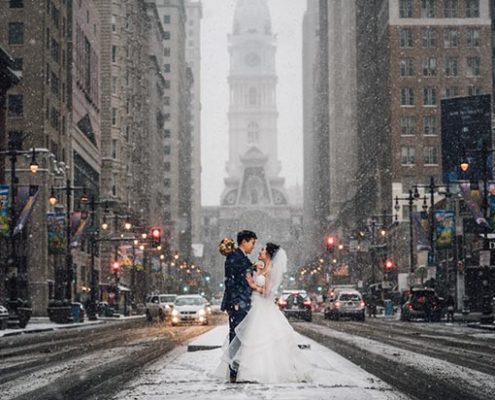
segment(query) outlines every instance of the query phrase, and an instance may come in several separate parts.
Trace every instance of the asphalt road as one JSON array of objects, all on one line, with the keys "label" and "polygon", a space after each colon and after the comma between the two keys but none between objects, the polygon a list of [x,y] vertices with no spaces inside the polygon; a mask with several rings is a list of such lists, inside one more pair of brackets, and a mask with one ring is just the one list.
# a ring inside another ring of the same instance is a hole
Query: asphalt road
[{"label": "asphalt road", "polygon": [[149,323],[143,318],[59,331],[33,334],[17,337],[0,338],[0,391],[2,400],[13,399],[19,400],[68,399],[74,400],[85,399],[105,399],[123,383],[135,377],[143,366],[167,353],[177,346],[207,331],[219,321],[225,322],[223,317],[215,317],[209,326],[188,326],[172,327],[165,323]]},{"label": "asphalt road", "polygon": [[328,321],[317,315],[311,324],[300,322],[294,323],[296,330],[340,354],[414,399],[486,400],[495,398],[495,394],[486,385],[487,379],[495,382],[495,334],[453,325],[399,322],[380,319],[368,319],[364,322],[346,321]]}]

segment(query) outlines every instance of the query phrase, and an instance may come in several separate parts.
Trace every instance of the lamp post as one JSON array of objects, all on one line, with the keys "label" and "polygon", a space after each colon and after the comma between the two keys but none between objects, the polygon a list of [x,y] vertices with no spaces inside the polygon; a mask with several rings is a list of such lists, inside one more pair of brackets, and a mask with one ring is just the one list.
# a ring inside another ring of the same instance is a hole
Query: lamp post
[{"label": "lamp post", "polygon": [[[53,206],[57,204],[58,200],[55,195],[55,191],[64,191],[66,196],[66,239],[65,270],[63,275],[62,284],[60,281],[55,285],[60,289],[55,291],[55,300],[49,304],[48,310],[49,316],[52,321],[58,323],[74,322],[71,314],[72,292],[73,271],[71,247],[71,210],[72,192],[78,190],[84,190],[84,187],[73,187],[70,178],[66,178],[66,187],[53,187],[48,201]],[[87,195],[84,192],[80,199],[81,204],[87,203],[89,200]],[[56,278],[60,275],[57,273]]]},{"label": "lamp post", "polygon": [[[17,225],[16,204],[19,180],[16,175],[17,156],[25,154],[32,154],[30,165],[30,170],[32,174],[36,174],[39,168],[36,158],[36,151],[33,147],[30,151],[23,151],[22,148],[23,137],[19,135],[12,135],[9,137],[8,150],[0,152],[2,154],[8,155],[10,162],[10,208],[9,212],[10,216],[9,227],[10,254],[7,263],[7,275],[11,274],[7,281],[7,290],[8,298],[7,305],[9,309],[9,319],[12,324],[17,324],[22,328],[26,326],[31,316],[32,310],[28,303],[27,299],[23,299],[19,297],[21,279],[24,279],[19,275],[26,275],[25,273],[21,274],[17,249],[17,238],[15,230]],[[27,282],[24,282],[24,286],[27,287]],[[23,293],[26,297],[28,293]]]},{"label": "lamp post", "polygon": [[[436,265],[436,247],[434,241],[435,222],[434,215],[434,211],[435,203],[434,198],[436,189],[439,189],[443,187],[443,185],[436,185],[433,176],[430,176],[430,183],[427,185],[421,185],[417,184],[413,186],[414,188],[414,197],[417,199],[421,198],[418,189],[420,187],[427,189],[430,197],[430,201],[429,230],[429,235],[430,253],[428,259],[428,265]],[[450,198],[451,194],[448,184],[445,192],[438,192],[438,194],[443,195]]]},{"label": "lamp post", "polygon": [[[413,218],[412,211],[415,199],[417,200],[414,196],[413,191],[410,189],[408,193],[408,197],[403,198],[395,197],[395,204],[394,209],[398,212],[400,209],[399,201],[407,201],[409,209],[409,239],[410,237],[409,246],[409,268],[410,278],[409,280],[411,293],[412,291],[412,279],[414,272],[414,246],[413,242],[414,238],[413,227]],[[427,208],[426,201],[426,195],[423,199],[423,209],[426,205]]]}]

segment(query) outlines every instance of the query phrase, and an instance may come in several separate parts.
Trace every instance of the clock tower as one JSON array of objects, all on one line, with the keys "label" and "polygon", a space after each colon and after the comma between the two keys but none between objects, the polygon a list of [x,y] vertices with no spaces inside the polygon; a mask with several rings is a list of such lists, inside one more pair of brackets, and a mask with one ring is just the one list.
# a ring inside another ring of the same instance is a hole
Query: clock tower
[{"label": "clock tower", "polygon": [[260,239],[259,246],[269,241],[279,244],[287,251],[289,260],[289,271],[296,266],[302,265],[304,253],[300,238],[302,234],[302,204],[291,204],[284,186],[285,180],[280,176],[281,164],[278,159],[277,122],[278,117],[276,95],[277,78],[275,64],[276,38],[272,31],[269,9],[266,0],[237,0],[232,32],[229,36],[230,69],[228,81],[230,89],[230,102],[228,114],[229,126],[229,157],[226,167],[228,175],[225,179],[225,184],[220,206],[203,207],[202,212],[204,251],[203,265],[209,266],[213,282],[223,282],[223,258],[218,251],[217,244],[224,237],[235,237],[236,232],[245,229],[254,231]]},{"label": "clock tower", "polygon": [[228,80],[230,89],[230,105],[228,114],[229,124],[229,159],[226,167],[228,176],[225,180],[225,187],[220,204],[226,206],[280,206],[287,205],[287,196],[284,189],[284,179],[279,176],[281,165],[278,160],[277,135],[277,119],[276,92],[277,78],[275,64],[276,38],[272,31],[270,15],[266,0],[237,0],[232,32],[229,37],[230,71]]}]

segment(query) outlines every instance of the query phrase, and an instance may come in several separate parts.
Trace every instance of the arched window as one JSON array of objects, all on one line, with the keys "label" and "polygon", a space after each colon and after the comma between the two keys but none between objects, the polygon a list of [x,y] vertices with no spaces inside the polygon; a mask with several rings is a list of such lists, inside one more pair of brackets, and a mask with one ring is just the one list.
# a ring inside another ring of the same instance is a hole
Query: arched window
[{"label": "arched window", "polygon": [[257,98],[258,96],[256,88],[252,87],[249,90],[249,105],[253,106],[256,105],[257,105]]},{"label": "arched window", "polygon": [[253,121],[249,122],[247,130],[248,134],[248,143],[251,144],[257,144],[259,141],[259,126],[257,122]]}]

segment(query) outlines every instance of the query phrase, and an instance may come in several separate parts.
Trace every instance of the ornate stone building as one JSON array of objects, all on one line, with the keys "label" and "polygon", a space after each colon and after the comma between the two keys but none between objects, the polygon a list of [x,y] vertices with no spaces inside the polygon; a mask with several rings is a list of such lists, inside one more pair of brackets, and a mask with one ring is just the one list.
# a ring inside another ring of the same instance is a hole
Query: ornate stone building
[{"label": "ornate stone building", "polygon": [[225,236],[234,237],[239,230],[250,229],[257,233],[260,243],[272,241],[280,244],[288,250],[291,265],[298,265],[301,252],[298,247],[302,226],[302,209],[290,206],[284,184],[286,180],[279,176],[281,164],[278,158],[277,106],[276,95],[277,76],[275,67],[276,37],[272,31],[270,14],[266,0],[239,0],[236,5],[232,34],[229,35],[230,73],[228,80],[230,88],[230,106],[228,114],[229,126],[229,159],[226,166],[227,176],[220,207],[205,207],[203,213],[203,231],[205,242],[205,267],[209,269],[216,282],[221,282],[223,271],[223,260],[216,248],[217,243]]}]

